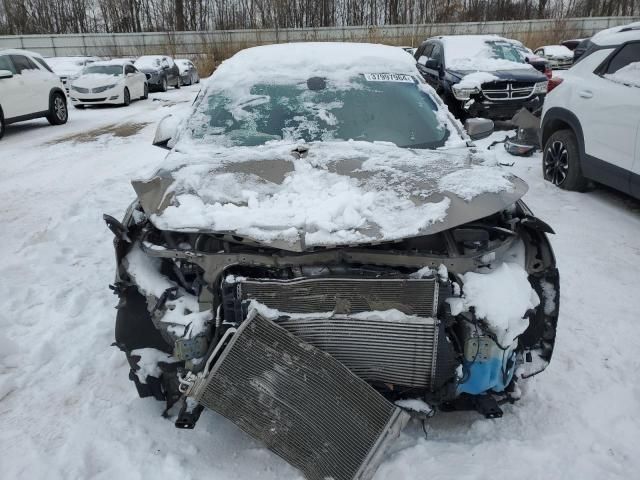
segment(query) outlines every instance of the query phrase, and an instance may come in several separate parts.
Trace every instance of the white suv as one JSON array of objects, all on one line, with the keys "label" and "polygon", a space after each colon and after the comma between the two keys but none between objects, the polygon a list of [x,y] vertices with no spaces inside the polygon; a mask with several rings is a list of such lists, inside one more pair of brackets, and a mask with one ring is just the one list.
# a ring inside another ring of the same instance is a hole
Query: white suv
[{"label": "white suv", "polygon": [[589,179],[601,183],[640,198],[640,25],[632,24],[597,34],[590,39],[589,47],[573,67],[564,74],[562,79],[553,78],[550,82],[550,90],[544,104],[541,127],[541,143],[543,147],[543,170],[544,178],[562,188],[581,191],[587,187]]},{"label": "white suv", "polygon": [[45,117],[53,125],[59,125],[67,122],[68,114],[66,98],[63,87],[58,76],[54,74],[41,55],[23,50],[0,50],[0,139],[8,124],[41,117]]}]

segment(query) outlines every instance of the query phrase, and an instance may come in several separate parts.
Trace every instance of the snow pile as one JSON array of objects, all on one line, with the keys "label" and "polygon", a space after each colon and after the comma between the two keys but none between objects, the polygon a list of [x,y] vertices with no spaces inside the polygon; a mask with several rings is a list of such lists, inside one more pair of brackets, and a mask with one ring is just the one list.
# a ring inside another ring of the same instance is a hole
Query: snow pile
[{"label": "snow pile", "polygon": [[[176,338],[184,338],[191,339],[204,332],[213,318],[212,312],[208,311],[200,312],[197,296],[187,293],[182,289],[178,289],[178,297],[174,299],[167,299],[164,305],[165,311],[160,321],[168,324],[167,331]],[[167,289],[176,288],[176,284],[160,273],[160,259],[147,256],[138,246],[134,246],[127,255],[125,259],[125,265],[128,273],[134,280],[136,284],[143,293],[159,299]]]},{"label": "snow pile", "polygon": [[415,315],[409,315],[401,311],[396,309],[368,311],[347,315],[343,314],[337,314],[332,311],[307,313],[287,312],[271,308],[255,300],[251,300],[248,307],[248,311],[257,313],[262,317],[274,321],[283,317],[294,319],[319,319],[324,318],[328,319],[332,318],[341,319],[349,318],[353,319],[393,323],[421,323],[430,322],[432,321]]},{"label": "snow pile", "polygon": [[138,363],[139,369],[135,372],[140,382],[145,384],[148,376],[159,378],[162,372],[158,364],[160,363],[164,363],[168,364],[178,362],[171,355],[153,348],[144,348],[140,349],[135,349],[131,351],[131,355],[139,357]]},{"label": "snow pile", "polygon": [[464,76],[462,80],[456,85],[459,88],[481,88],[482,84],[500,79],[491,73],[478,71]]},{"label": "snow pile", "polygon": [[483,273],[469,272],[463,275],[463,297],[447,299],[454,315],[473,307],[478,318],[484,320],[488,326],[496,335],[501,345],[505,347],[511,346],[517,337],[526,330],[529,324],[528,318],[524,318],[527,311],[534,308],[540,303],[540,299],[528,281],[528,274],[519,264],[504,262],[494,269]]},{"label": "snow pile", "polygon": [[520,69],[533,69],[530,65],[524,62],[516,62],[499,58],[496,58],[491,48],[487,42],[509,42],[505,39],[495,35],[458,35],[441,37],[443,42],[446,65],[448,69],[463,71],[494,71]]},{"label": "snow pile", "polygon": [[425,415],[429,415],[433,413],[433,408],[421,399],[415,398],[417,399],[407,399],[397,400],[394,404],[403,409],[412,411],[421,414]]},{"label": "snow pile", "polygon": [[501,171],[498,167],[494,167],[482,165],[478,165],[470,168],[462,169],[448,174],[442,177],[439,181],[439,187],[441,191],[447,191],[455,194],[465,200],[470,201],[475,197],[481,194],[488,193],[497,193],[505,191],[511,191],[513,188],[513,184],[507,177],[500,173]]},{"label": "snow pile", "polygon": [[149,55],[151,56],[142,56],[137,59],[134,63],[135,67],[141,69],[146,69],[153,70],[157,69],[160,65],[163,58],[166,58],[162,56]]},{"label": "snow pile", "polygon": [[640,62],[633,62],[620,69],[614,73],[610,74],[605,74],[604,77],[615,82],[636,87],[640,87]]},{"label": "snow pile", "polygon": [[249,48],[241,51],[222,63],[210,78],[208,85],[212,90],[224,90],[245,89],[247,85],[253,85],[265,80],[288,83],[294,80],[306,81],[310,77],[319,76],[337,81],[342,80],[346,82],[356,75],[370,73],[399,73],[419,75],[413,58],[400,49],[391,46],[355,43],[311,42],[302,43],[279,44]]},{"label": "snow pile", "polygon": [[70,76],[78,74],[82,69],[87,61],[90,57],[49,57],[44,60],[58,76]]},{"label": "snow pile", "polygon": [[552,57],[556,58],[569,59],[573,58],[573,52],[565,46],[561,45],[547,45],[549,46],[540,47],[544,49],[545,56]]}]

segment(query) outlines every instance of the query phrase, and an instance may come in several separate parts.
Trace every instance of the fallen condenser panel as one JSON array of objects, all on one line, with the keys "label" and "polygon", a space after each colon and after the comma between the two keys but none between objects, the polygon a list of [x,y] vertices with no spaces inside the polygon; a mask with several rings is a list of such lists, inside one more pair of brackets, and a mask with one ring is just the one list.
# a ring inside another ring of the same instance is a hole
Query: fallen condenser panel
[{"label": "fallen condenser panel", "polygon": [[409,420],[409,415],[389,402],[366,382],[359,378],[332,356],[300,339],[275,323],[252,312],[231,339],[205,377],[195,383],[189,394],[202,405],[223,415],[251,436],[264,442],[268,448],[298,469],[310,480],[369,480],[379,465],[383,453],[389,442],[396,438]]}]

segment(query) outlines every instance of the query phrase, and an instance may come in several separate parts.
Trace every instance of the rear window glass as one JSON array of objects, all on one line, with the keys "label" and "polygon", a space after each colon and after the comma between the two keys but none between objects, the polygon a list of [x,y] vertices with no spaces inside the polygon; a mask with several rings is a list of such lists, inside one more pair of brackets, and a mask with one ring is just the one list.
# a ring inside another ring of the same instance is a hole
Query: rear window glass
[{"label": "rear window glass", "polygon": [[640,43],[632,43],[624,46],[611,60],[607,69],[606,74],[612,74],[632,63],[640,62]]},{"label": "rear window glass", "polygon": [[12,61],[18,74],[22,73],[23,71],[32,70],[39,70],[35,63],[25,56],[19,55],[10,55]]},{"label": "rear window glass", "polygon": [[34,57],[34,58],[36,61],[37,62],[47,70],[52,73],[54,72],[52,70],[44,60],[38,57]]}]

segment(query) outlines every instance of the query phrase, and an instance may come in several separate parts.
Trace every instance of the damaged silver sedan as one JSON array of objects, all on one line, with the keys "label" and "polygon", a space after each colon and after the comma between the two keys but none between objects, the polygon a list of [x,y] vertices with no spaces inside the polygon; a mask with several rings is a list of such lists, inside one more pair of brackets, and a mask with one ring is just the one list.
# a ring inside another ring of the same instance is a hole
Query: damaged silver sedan
[{"label": "damaged silver sedan", "polygon": [[309,479],[368,479],[374,474],[386,448],[413,415],[423,419],[437,411],[476,410],[490,419],[502,416],[501,405],[520,398],[519,383],[545,369],[552,356],[559,305],[559,276],[547,234],[553,231],[521,202],[527,185],[478,151],[470,138],[491,133],[486,120],[470,120],[465,131],[419,74],[409,56],[397,48],[383,46],[327,43],[267,46],[244,50],[222,64],[199,94],[187,119],[177,122],[170,117],[160,124],[155,142],[172,150],[156,172],[132,182],[137,198],[121,221],[104,216],[115,237],[117,272],[113,288],[120,298],[116,322],[116,345],[126,354],[138,395],[163,401],[177,428],[193,428],[205,408],[218,412],[296,467]]}]

